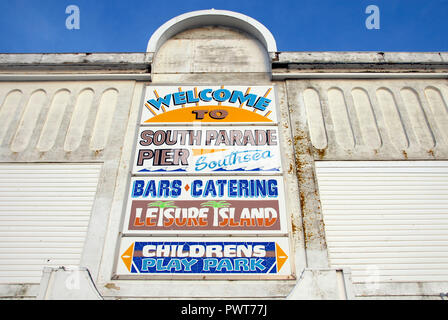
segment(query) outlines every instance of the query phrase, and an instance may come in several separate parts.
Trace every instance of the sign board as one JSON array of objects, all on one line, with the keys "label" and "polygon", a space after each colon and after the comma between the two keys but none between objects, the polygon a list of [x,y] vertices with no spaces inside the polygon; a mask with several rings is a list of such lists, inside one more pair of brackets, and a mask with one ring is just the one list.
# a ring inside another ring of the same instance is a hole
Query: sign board
[{"label": "sign board", "polygon": [[287,233],[285,206],[283,199],[284,195],[283,177],[268,176],[246,177],[242,176],[222,177],[132,177],[130,187],[123,233],[136,235],[163,234],[177,234],[181,231],[185,234],[249,234],[278,235]]},{"label": "sign board", "polygon": [[287,238],[271,238],[266,240],[258,238],[240,238],[230,239],[214,238],[205,240],[201,238],[188,238],[181,240],[177,238],[132,238],[124,237],[121,242],[120,257],[117,268],[117,274],[119,278],[161,275],[166,277],[171,275],[204,277],[211,276],[228,279],[234,276],[244,276],[244,280],[252,276],[268,276],[285,278],[291,275],[291,268],[289,260],[289,244]]},{"label": "sign board", "polygon": [[293,279],[291,263],[283,182],[275,90],[273,86],[146,86],[145,99],[142,108],[123,227],[115,272],[118,279],[184,278],[211,279]]},{"label": "sign board", "polygon": [[146,86],[145,99],[141,115],[141,125],[192,123],[193,122],[219,124],[275,124],[277,120],[275,89],[271,86],[186,86],[182,87],[168,86]]},{"label": "sign board", "polygon": [[247,172],[251,173],[258,172],[277,173],[281,172],[281,158],[277,128],[271,126],[255,127],[163,127],[151,126],[153,127],[140,127],[133,166],[132,174],[163,173],[175,174],[184,173],[221,173],[225,172],[238,173]]}]

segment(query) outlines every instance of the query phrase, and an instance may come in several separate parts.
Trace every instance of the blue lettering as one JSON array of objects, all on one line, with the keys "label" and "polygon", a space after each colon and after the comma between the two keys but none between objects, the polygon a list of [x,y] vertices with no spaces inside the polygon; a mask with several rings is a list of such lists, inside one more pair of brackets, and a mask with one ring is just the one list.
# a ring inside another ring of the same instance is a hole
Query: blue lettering
[{"label": "blue lettering", "polygon": [[244,193],[244,197],[248,197],[249,193],[249,184],[248,180],[240,180],[239,182],[238,197],[242,197]]},{"label": "blue lettering", "polygon": [[224,193],[224,187],[227,182],[227,180],[217,180],[216,182],[218,185],[218,195],[219,197],[223,197]]},{"label": "blue lettering", "polygon": [[233,91],[232,95],[229,100],[229,102],[234,103],[238,101],[242,104],[243,103],[247,101],[247,105],[253,107],[256,101],[257,96],[253,94],[249,94],[245,95],[240,91],[235,91],[237,90]]},{"label": "blue lettering", "polygon": [[237,192],[237,180],[229,180],[228,183],[228,196],[231,197],[237,197],[238,193]]},{"label": "blue lettering", "polygon": [[273,157],[273,154],[272,156],[269,150],[267,150],[263,152],[262,155],[263,159],[269,158]]},{"label": "blue lettering", "polygon": [[212,89],[205,89],[199,92],[199,97],[202,101],[206,102],[210,102],[212,99],[212,98],[207,96],[208,93],[212,92]]},{"label": "blue lettering", "polygon": [[154,267],[156,264],[156,259],[152,258],[144,258],[146,259],[142,259],[142,264],[141,271],[148,271],[148,269]]},{"label": "blue lettering", "polygon": [[162,104],[168,107],[169,107],[172,94],[169,94],[164,97],[165,98],[160,97],[156,100],[152,99],[146,101],[159,111],[162,105]]},{"label": "blue lettering", "polygon": [[176,271],[181,271],[182,269],[182,265],[180,260],[178,259],[171,259],[167,265],[166,267],[170,272],[173,267],[175,270]]},{"label": "blue lettering", "polygon": [[259,97],[254,107],[255,108],[259,110],[263,111],[268,107],[271,100],[264,97]]},{"label": "blue lettering", "polygon": [[133,187],[132,196],[133,198],[141,196],[143,194],[143,190],[144,184],[145,184],[143,180],[135,180],[134,183]]},{"label": "blue lettering", "polygon": [[191,90],[190,90],[186,91],[187,104],[188,103],[195,103],[200,101],[199,98],[197,98],[195,97],[193,91]]},{"label": "blue lettering", "polygon": [[272,100],[265,97],[259,97],[255,94],[249,93],[245,94],[241,91],[237,90],[231,91],[227,89],[219,89],[215,91],[209,88],[203,90],[196,96],[193,90],[176,92],[169,94],[164,97],[159,97],[156,99],[151,99],[147,100],[148,104],[159,110],[164,106],[169,107],[172,100],[175,106],[191,103],[196,103],[200,101],[209,102],[213,99],[218,102],[223,102],[228,100],[231,103],[238,103],[242,104],[246,103],[247,106],[263,111],[267,108]]},{"label": "blue lettering", "polygon": [[163,258],[161,259],[157,259],[156,264],[156,271],[166,271],[167,269],[167,267],[163,265],[164,260]]},{"label": "blue lettering", "polygon": [[202,190],[197,188],[203,187],[202,186],[202,181],[200,180],[194,180],[192,184],[191,190],[191,194],[193,197],[197,197],[201,196],[202,192]]},{"label": "blue lettering", "polygon": [[214,258],[209,258],[211,259],[204,259],[203,264],[203,271],[207,272],[210,271],[210,268],[214,268],[216,267],[218,263],[218,259]]},{"label": "blue lettering", "polygon": [[277,197],[278,195],[277,181],[275,180],[268,180],[267,185],[268,183],[268,193],[270,197]]},{"label": "blue lettering", "polygon": [[241,271],[241,270],[241,268],[243,269],[242,271],[246,271],[245,272],[249,271],[249,266],[248,259],[246,258],[238,258],[234,260],[235,266],[235,271]]},{"label": "blue lettering", "polygon": [[250,180],[250,196],[253,197],[255,196],[254,191],[255,193],[254,189],[255,191],[254,185],[255,187],[255,182],[254,180]]},{"label": "blue lettering", "polygon": [[207,161],[207,156],[202,156],[196,161],[195,166],[195,171],[201,171],[207,168],[212,169],[219,168],[223,168],[234,165],[255,161],[262,159],[272,158],[273,156],[269,150],[267,150],[261,153],[261,150],[250,150],[248,151],[234,151],[229,154],[222,159],[218,161],[210,160],[210,162]]},{"label": "blue lettering", "polygon": [[213,181],[214,180],[208,180],[204,189],[204,197],[208,196],[210,194],[214,197],[216,197],[217,194],[216,191]]},{"label": "blue lettering", "polygon": [[223,102],[229,99],[231,93],[229,90],[225,89],[219,89],[215,91],[214,91],[212,95],[212,96],[214,100],[219,102]]},{"label": "blue lettering", "polygon": [[187,102],[185,94],[185,92],[180,91],[182,92],[177,92],[173,93],[174,106],[175,105],[179,105],[186,104]]},{"label": "blue lettering", "polygon": [[265,270],[266,268],[263,264],[263,259],[250,259],[250,271],[257,271],[258,268],[261,271]]},{"label": "blue lettering", "polygon": [[214,161],[211,161],[208,166],[208,167],[212,169],[216,167],[217,165],[218,164]]},{"label": "blue lettering", "polygon": [[218,265],[216,269],[216,271],[220,272],[223,269],[227,269],[224,271],[233,271],[233,265],[231,260],[227,258],[225,258],[220,260]]},{"label": "blue lettering", "polygon": [[169,197],[170,186],[170,182],[167,180],[160,180],[159,183],[158,197],[162,197],[162,194],[165,198]]},{"label": "blue lettering", "polygon": [[256,194],[257,198],[260,194],[262,195],[266,195],[266,187],[265,183],[262,183],[265,181],[256,180]]},{"label": "blue lettering", "polygon": [[170,195],[171,193],[171,197],[177,197],[181,194],[181,190],[182,182],[181,180],[175,180],[173,181],[172,182],[172,189]]},{"label": "blue lettering", "polygon": [[151,195],[151,197],[156,197],[156,189],[155,182],[154,180],[150,180],[147,185],[146,189],[145,190],[144,197],[148,197],[150,193]]},{"label": "blue lettering", "polygon": [[199,261],[196,259],[192,259],[189,261],[186,259],[181,259],[181,263],[183,264],[185,268],[184,271],[187,272],[192,272],[191,267]]},{"label": "blue lettering", "polygon": [[201,156],[196,162],[196,166],[195,170],[198,171],[200,171],[206,168],[207,167],[207,163],[206,162],[202,162],[207,158],[205,156]]}]

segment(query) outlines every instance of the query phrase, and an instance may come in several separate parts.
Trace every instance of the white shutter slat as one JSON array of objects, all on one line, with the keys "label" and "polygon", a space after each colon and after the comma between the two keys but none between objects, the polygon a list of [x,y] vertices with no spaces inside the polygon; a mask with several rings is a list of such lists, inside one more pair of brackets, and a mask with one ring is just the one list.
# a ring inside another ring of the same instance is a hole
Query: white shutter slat
[{"label": "white shutter slat", "polygon": [[379,276],[375,281],[448,281],[448,161],[316,161],[315,166],[324,219],[330,262],[333,267],[351,267],[353,280],[358,283],[372,281],[372,277]]},{"label": "white shutter slat", "polygon": [[94,201],[100,172],[102,165],[98,163],[68,164],[19,164],[0,164],[0,283],[40,283],[42,271],[45,266],[72,266],[79,265]]}]

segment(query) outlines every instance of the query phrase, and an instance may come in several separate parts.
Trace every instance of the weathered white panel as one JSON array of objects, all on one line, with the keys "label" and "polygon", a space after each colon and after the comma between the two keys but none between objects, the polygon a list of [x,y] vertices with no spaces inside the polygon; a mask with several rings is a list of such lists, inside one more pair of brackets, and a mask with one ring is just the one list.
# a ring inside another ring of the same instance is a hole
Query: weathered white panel
[{"label": "weathered white panel", "polygon": [[20,111],[19,106],[22,96],[22,92],[19,90],[13,90],[8,93],[0,109],[0,124],[1,122],[0,131],[0,144],[2,143],[6,133],[8,130],[14,116],[14,113]]},{"label": "weathered white panel", "polygon": [[78,265],[81,257],[101,168],[102,164],[0,164],[0,283],[40,283],[43,267],[48,266],[62,266]]},{"label": "weathered white panel", "polygon": [[135,81],[65,81],[54,81],[0,82],[0,162],[59,162],[100,161],[106,158],[115,158],[120,156],[121,143],[129,114],[130,100],[134,91]]},{"label": "weathered white panel", "polygon": [[351,91],[357,116],[360,123],[360,128],[362,135],[362,140],[365,144],[371,148],[376,149],[380,148],[382,143],[375,118],[372,108],[371,102],[369,98],[368,94],[364,89],[360,88],[355,88]]},{"label": "weathered white panel", "polygon": [[91,141],[90,146],[91,150],[103,150],[106,146],[108,137],[109,137],[111,127],[113,118],[117,104],[118,92],[116,89],[111,88],[104,91],[100,100],[98,111],[94,127]]},{"label": "weathered white panel", "polygon": [[330,88],[328,91],[328,101],[329,109],[332,119],[335,134],[337,143],[344,148],[350,149],[355,147],[355,142],[352,129],[350,120],[348,115],[346,102],[344,96],[344,94],[342,90],[338,88]]},{"label": "weathered white panel", "polygon": [[431,148],[435,146],[435,140],[432,132],[430,128],[425,114],[422,108],[422,103],[421,105],[420,99],[417,93],[414,89],[408,87],[404,87],[400,92],[409,116],[412,128],[418,141],[420,145],[424,145]]},{"label": "weathered white panel", "polygon": [[204,39],[195,41],[195,62],[193,66],[193,72],[225,72],[229,71],[234,72],[265,72],[269,70],[267,56],[264,52],[264,47],[254,39]]},{"label": "weathered white panel", "polygon": [[64,146],[64,150],[68,152],[74,151],[78,148],[81,143],[82,138],[89,114],[90,109],[92,105],[94,96],[94,91],[89,88],[83,90],[79,95],[76,103],[68,130]]},{"label": "weathered white panel", "polygon": [[428,86],[424,91],[431,111],[434,117],[435,122],[439,129],[442,136],[443,136],[444,144],[448,144],[448,130],[446,130],[448,127],[448,107],[445,99],[439,89],[432,86]]},{"label": "weathered white panel", "polygon": [[188,39],[170,39],[169,41],[165,42],[155,57],[153,66],[152,67],[154,73],[162,73],[166,72],[171,73],[174,71],[181,73],[187,73],[192,72],[193,66],[190,59],[185,57],[194,57],[194,42]]},{"label": "weathered white panel", "polygon": [[310,88],[304,90],[303,95],[308,123],[311,141],[313,145],[316,149],[325,149],[327,146],[327,141],[326,130],[324,122],[320,99],[318,92],[314,89]]},{"label": "weathered white panel", "polygon": [[64,115],[70,96],[70,91],[66,89],[62,89],[55,94],[52,101],[50,108],[37,145],[37,149],[42,152],[48,151],[54,146]]},{"label": "weathered white panel", "polygon": [[47,95],[44,90],[39,89],[32,93],[29,99],[21,120],[18,127],[12,142],[11,147],[11,151],[16,152],[20,152],[26,149],[29,143],[41,111],[46,101]]},{"label": "weathered white panel", "polygon": [[[448,159],[448,109],[447,104],[448,88],[446,79],[397,79],[314,79],[288,81],[288,96],[298,100],[289,102],[306,111],[306,123],[301,124],[310,130],[313,156],[318,160],[421,160]],[[315,136],[326,137],[328,143],[322,149],[322,142]],[[352,147],[353,139],[356,144]]]},{"label": "weathered white panel", "polygon": [[[171,79],[177,79],[176,74],[182,73],[190,73],[190,75],[205,73],[240,73],[247,72],[254,73],[251,77],[253,78],[255,73],[261,73],[262,78],[266,78],[266,73],[270,71],[270,61],[267,52],[261,43],[256,39],[247,34],[236,30],[213,26],[190,29],[182,32],[174,36],[165,42],[158,50],[154,58],[154,62],[152,66],[153,80],[155,83],[160,81],[167,82]],[[185,76],[182,76],[181,82],[185,82]]]},{"label": "weathered white panel", "polygon": [[385,161],[379,162],[351,161],[319,162],[315,164],[325,224],[330,261],[333,267],[351,267],[353,282],[366,283],[404,281],[448,281],[448,161],[431,161],[397,162]]},{"label": "weathered white panel", "polygon": [[409,146],[409,142],[405,132],[400,114],[392,92],[388,89],[384,88],[379,88],[376,92],[378,101],[380,105],[382,112],[383,117],[387,126],[390,140],[394,146],[398,149],[405,149]]}]

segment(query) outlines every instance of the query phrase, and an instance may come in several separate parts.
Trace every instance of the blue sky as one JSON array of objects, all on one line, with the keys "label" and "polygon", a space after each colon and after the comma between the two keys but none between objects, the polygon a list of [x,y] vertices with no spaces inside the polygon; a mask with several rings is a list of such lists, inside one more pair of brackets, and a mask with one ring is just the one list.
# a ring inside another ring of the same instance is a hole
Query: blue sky
[{"label": "blue sky", "polygon": [[[278,51],[448,51],[448,0],[273,0],[269,1],[237,0],[189,0],[185,1],[125,0],[2,0],[0,4],[0,53],[81,52],[144,52],[148,41],[153,32],[163,23],[176,16],[186,12],[211,8],[235,11],[250,16],[265,25],[276,38]],[[64,11],[68,5],[77,5],[80,10],[80,30],[68,30],[65,25],[65,21],[68,16]],[[380,30],[368,30],[364,24],[368,16],[365,12],[366,7],[372,4],[380,8]]]}]

